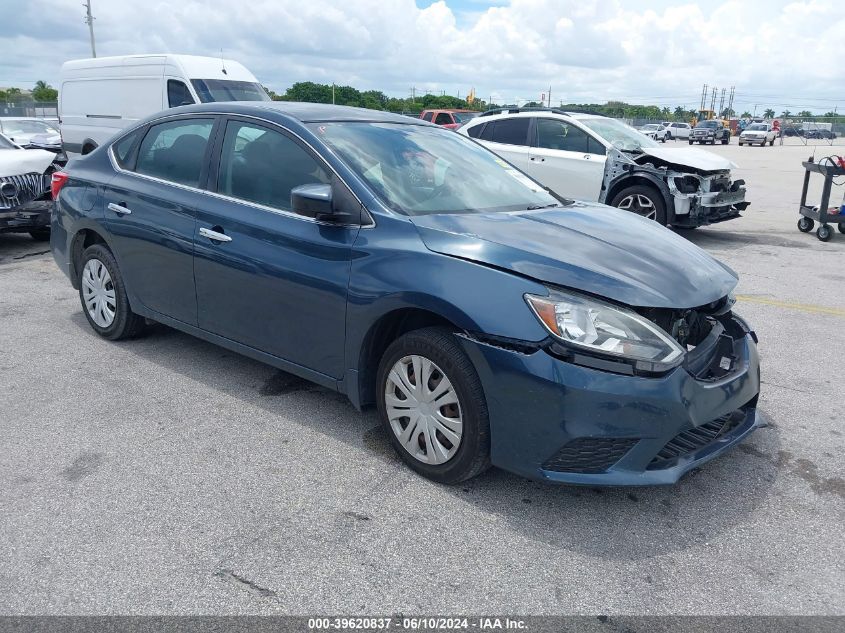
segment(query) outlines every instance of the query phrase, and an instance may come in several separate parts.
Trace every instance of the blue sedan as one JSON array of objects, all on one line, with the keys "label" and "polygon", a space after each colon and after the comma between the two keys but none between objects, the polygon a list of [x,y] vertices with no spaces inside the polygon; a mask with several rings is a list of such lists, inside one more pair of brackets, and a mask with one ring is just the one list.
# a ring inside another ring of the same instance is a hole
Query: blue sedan
[{"label": "blue sedan", "polygon": [[756,411],[760,379],[755,333],[732,309],[737,274],[673,232],[629,212],[554,196],[535,181],[472,140],[417,119],[369,110],[304,103],[252,102],[186,106],[162,112],[129,129],[53,177],[52,252],[78,292],[84,314],[96,334],[114,340],[138,336],[148,319],[160,322],[346,394],[356,408],[374,405],[397,453],[415,472],[450,485],[471,478],[493,465],[536,479],[590,485],[667,484],[738,443],[760,424]]}]

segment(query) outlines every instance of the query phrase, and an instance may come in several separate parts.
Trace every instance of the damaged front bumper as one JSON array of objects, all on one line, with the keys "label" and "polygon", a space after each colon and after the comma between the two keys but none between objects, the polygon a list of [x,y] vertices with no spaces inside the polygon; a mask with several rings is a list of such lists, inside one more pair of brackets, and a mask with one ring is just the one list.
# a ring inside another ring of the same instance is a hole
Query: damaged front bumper
[{"label": "damaged front bumper", "polygon": [[0,232],[26,232],[50,227],[52,201],[43,199],[25,203],[14,208],[0,208]]},{"label": "damaged front bumper", "polygon": [[462,337],[461,342],[475,365],[488,397],[491,434],[491,457],[494,465],[533,479],[572,484],[617,486],[670,484],[676,482],[683,474],[728,451],[764,423],[756,409],[760,385],[760,371],[755,334],[742,319],[730,313],[719,318],[719,324],[687,357],[685,364],[661,376],[628,375],[600,370],[556,357],[544,348],[524,349],[490,340]]},{"label": "damaged front bumper", "polygon": [[697,227],[737,218],[751,204],[745,200],[746,194],[745,181],[740,179],[732,181],[730,170],[705,171],[666,162],[656,157],[645,155],[635,157],[615,149],[609,149],[600,201],[606,203],[611,193],[619,190],[629,181],[634,184],[637,178],[649,181],[663,193],[667,214],[667,223],[678,227]]}]

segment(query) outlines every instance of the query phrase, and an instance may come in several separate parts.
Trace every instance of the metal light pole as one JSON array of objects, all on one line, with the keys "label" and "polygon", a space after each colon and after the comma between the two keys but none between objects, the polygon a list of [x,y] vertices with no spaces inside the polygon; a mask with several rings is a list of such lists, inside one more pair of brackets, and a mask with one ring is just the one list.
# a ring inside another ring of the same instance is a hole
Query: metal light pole
[{"label": "metal light pole", "polygon": [[91,49],[92,51],[92,57],[96,58],[95,37],[94,38],[93,21],[94,19],[91,12],[91,4],[90,0],[86,0],[85,5],[82,5],[86,7],[86,16],[85,20],[89,27]]}]

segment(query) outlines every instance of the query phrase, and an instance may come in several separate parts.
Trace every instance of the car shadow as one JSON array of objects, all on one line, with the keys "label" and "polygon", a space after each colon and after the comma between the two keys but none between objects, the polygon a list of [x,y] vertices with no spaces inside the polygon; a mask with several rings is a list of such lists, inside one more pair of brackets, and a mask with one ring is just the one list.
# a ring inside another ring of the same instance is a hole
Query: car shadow
[{"label": "car shadow", "polygon": [[[455,498],[507,524],[525,538],[577,553],[613,560],[641,560],[712,542],[735,526],[744,524],[768,495],[778,473],[777,460],[768,457],[779,454],[780,442],[776,426],[760,430],[735,450],[692,472],[672,487],[610,488],[563,486],[529,480],[495,468],[474,479],[457,486],[446,487],[421,479],[419,483],[451,493]],[[271,424],[276,415],[290,416],[291,409],[300,411],[294,422],[366,451],[387,467],[386,477],[407,478],[408,472],[392,448],[373,410],[358,413],[343,395],[308,382],[274,368],[161,325],[153,325],[146,334],[134,340],[117,343],[148,362],[265,410],[268,418],[255,424]],[[74,323],[95,337],[83,315],[78,311],[72,318]]]}]

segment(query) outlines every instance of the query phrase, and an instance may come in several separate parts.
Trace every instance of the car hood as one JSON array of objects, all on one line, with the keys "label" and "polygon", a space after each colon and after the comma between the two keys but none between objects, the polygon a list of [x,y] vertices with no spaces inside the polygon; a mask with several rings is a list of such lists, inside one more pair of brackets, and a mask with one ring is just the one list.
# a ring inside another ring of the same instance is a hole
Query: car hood
[{"label": "car hood", "polygon": [[15,176],[30,173],[44,173],[56,158],[56,154],[45,150],[35,149],[4,149],[0,151],[0,177]]},{"label": "car hood", "polygon": [[729,170],[738,167],[735,163],[714,153],[696,148],[659,148],[640,148],[643,153],[673,164],[705,171]]},{"label": "car hood", "polygon": [[543,282],[600,296],[635,307],[693,308],[713,302],[727,295],[737,284],[736,273],[684,238],[657,224],[634,214],[596,203],[577,202],[569,207],[509,213],[469,214],[440,214],[411,217],[426,247],[432,251],[508,270]]}]

